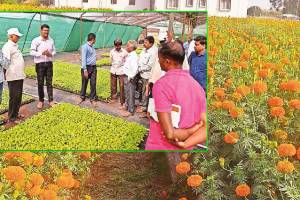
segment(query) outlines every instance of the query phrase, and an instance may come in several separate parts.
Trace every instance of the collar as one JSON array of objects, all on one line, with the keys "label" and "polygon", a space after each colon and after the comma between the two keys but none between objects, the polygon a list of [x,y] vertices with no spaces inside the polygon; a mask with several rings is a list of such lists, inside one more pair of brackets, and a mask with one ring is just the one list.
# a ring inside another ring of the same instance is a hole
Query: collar
[{"label": "collar", "polygon": [[185,75],[189,75],[189,71],[182,69],[172,69],[168,71],[167,70],[166,75],[176,74]]},{"label": "collar", "polygon": [[90,44],[88,41],[87,44],[91,47],[93,47],[93,44]]},{"label": "collar", "polygon": [[17,43],[16,43],[9,39],[8,41],[11,45],[16,46],[17,46]]},{"label": "collar", "polygon": [[47,39],[45,39],[41,36],[39,36],[40,40],[42,41],[46,41],[50,39],[50,38],[49,34]]}]

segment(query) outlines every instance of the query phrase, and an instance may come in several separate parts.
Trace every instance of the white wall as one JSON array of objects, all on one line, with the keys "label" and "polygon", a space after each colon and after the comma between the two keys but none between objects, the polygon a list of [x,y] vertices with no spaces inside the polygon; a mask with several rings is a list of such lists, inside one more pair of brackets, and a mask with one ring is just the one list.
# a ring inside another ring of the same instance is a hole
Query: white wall
[{"label": "white wall", "polygon": [[208,15],[211,16],[218,16],[229,17],[233,17],[242,18],[247,17],[247,13],[248,1],[246,0],[231,0],[231,9],[228,11],[221,11],[219,8],[219,4],[220,0],[208,0],[207,3],[207,7]]},{"label": "white wall", "polygon": [[81,8],[82,6],[82,0],[55,0],[55,7],[74,7]]},{"label": "white wall", "polygon": [[[192,7],[188,6],[187,5],[187,0],[178,0],[178,8],[177,10],[206,10],[206,8],[199,8],[199,0],[193,0],[193,5]],[[167,7],[167,0],[156,0],[155,3],[155,9],[160,10],[170,10]],[[212,0],[207,0],[210,1]]]}]

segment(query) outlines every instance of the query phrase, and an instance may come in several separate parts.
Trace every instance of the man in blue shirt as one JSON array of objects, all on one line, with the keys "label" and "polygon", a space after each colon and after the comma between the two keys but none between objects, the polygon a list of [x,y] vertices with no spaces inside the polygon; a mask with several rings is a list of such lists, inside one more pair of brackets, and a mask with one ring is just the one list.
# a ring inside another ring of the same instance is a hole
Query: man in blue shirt
[{"label": "man in blue shirt", "polygon": [[206,50],[207,42],[206,37],[202,36],[199,36],[194,39],[195,43],[195,48],[194,46],[195,51],[192,52],[188,60],[189,61],[190,69],[190,73],[193,78],[202,86],[202,87],[206,92],[207,72],[207,55]]},{"label": "man in blue shirt", "polygon": [[93,33],[89,33],[87,43],[82,46],[82,51],[81,55],[82,59],[81,58],[82,64],[81,68],[82,82],[81,93],[80,95],[81,99],[80,103],[84,101],[86,97],[86,91],[89,80],[90,80],[90,100],[92,105],[96,107],[96,83],[97,77],[96,56],[96,51],[94,47],[92,46],[95,44],[96,40],[96,35]]}]

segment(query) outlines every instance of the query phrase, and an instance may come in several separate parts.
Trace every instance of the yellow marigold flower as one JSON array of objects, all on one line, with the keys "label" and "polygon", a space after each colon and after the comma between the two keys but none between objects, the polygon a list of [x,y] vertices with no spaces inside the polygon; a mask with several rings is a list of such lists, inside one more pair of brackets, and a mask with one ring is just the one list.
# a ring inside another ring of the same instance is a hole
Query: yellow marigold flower
[{"label": "yellow marigold flower", "polygon": [[283,173],[288,174],[292,173],[295,169],[294,165],[292,165],[294,164],[290,162],[287,160],[283,160],[285,161],[280,161],[277,163],[277,167],[276,167],[278,171]]},{"label": "yellow marigold flower", "polygon": [[288,133],[286,131],[280,130],[276,130],[273,134],[274,137],[281,140],[286,140],[288,137]]}]

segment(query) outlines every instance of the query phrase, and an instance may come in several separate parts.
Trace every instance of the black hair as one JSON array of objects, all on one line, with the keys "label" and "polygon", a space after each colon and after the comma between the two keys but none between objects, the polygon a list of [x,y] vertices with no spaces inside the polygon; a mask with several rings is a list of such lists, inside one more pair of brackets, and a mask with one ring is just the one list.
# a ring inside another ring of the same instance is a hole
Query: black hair
[{"label": "black hair", "polygon": [[114,44],[115,46],[118,45],[122,45],[122,40],[118,38],[114,40]]},{"label": "black hair", "polygon": [[182,43],[181,43],[177,41],[173,42],[165,43],[162,44],[160,49],[159,50],[159,54],[160,54],[164,57],[166,57],[182,65],[184,61],[185,57],[185,52]]},{"label": "black hair", "polygon": [[89,33],[87,39],[87,41],[93,41],[91,40],[96,39],[96,35],[93,33]]},{"label": "black hair", "polygon": [[207,44],[207,40],[205,36],[198,36],[193,40],[196,42],[200,42],[201,45],[205,45],[206,48]]},{"label": "black hair", "polygon": [[153,36],[148,36],[144,39],[150,42],[148,43],[154,44],[155,40]]},{"label": "black hair", "polygon": [[45,24],[41,25],[41,30],[43,30],[45,28],[50,29],[49,25]]}]

